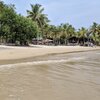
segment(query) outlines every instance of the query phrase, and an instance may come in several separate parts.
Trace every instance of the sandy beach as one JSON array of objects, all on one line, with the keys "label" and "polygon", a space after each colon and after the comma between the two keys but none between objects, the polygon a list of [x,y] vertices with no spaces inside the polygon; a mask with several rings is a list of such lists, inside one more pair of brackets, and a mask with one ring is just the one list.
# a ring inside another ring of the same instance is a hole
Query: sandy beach
[{"label": "sandy beach", "polygon": [[81,51],[96,50],[100,50],[100,47],[88,47],[74,46],[50,46],[36,45],[37,46],[25,47],[21,47],[7,46],[0,46],[0,64],[2,61],[9,60],[16,60],[20,59],[29,58],[33,57],[46,55],[49,54],[54,54],[63,53],[76,52]]},{"label": "sandy beach", "polygon": [[[38,46],[26,47],[17,47],[1,46],[0,49],[0,100],[29,100],[27,99],[34,100],[84,100],[100,100],[100,91],[99,93],[100,87],[100,47],[90,47],[70,46],[42,46],[36,45]],[[84,52],[78,52],[80,51],[86,51]],[[75,52],[73,53],[68,53],[70,52]]]}]

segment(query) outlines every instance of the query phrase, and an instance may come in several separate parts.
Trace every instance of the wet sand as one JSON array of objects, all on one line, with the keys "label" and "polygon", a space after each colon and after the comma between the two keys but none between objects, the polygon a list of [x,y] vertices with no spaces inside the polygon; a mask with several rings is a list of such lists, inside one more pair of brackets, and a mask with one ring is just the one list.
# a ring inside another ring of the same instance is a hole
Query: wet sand
[{"label": "wet sand", "polygon": [[0,46],[1,50],[0,48],[0,64],[9,63],[17,62],[26,61],[29,59],[30,60],[33,58],[35,58],[39,56],[42,56],[52,54],[67,53],[72,52],[85,51],[96,50],[100,50],[100,47],[89,47],[73,46],[42,46],[36,45],[38,46],[26,47],[21,47],[5,46]]},{"label": "wet sand", "polygon": [[37,58],[37,61],[34,61],[28,62],[6,65],[0,65],[0,100],[100,100],[100,52],[99,50],[97,51],[78,52],[76,53],[68,53],[62,54],[50,55]]}]

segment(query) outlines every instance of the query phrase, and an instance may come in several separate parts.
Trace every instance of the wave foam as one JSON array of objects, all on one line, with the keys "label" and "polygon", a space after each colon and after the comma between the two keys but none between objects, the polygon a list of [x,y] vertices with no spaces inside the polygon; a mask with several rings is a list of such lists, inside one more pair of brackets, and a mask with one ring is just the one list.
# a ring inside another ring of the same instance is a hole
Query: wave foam
[{"label": "wave foam", "polygon": [[76,58],[64,59],[56,60],[52,60],[40,61],[26,62],[13,64],[0,65],[0,69],[3,68],[10,68],[20,66],[33,65],[39,65],[43,64],[56,63],[60,63],[72,61],[75,61],[84,59],[84,57],[78,57]]}]

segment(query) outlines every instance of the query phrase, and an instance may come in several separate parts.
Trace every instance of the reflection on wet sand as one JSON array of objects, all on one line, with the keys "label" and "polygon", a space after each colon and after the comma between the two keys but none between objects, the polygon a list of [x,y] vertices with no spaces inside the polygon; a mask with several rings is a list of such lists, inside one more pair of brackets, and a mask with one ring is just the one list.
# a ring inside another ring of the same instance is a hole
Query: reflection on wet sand
[{"label": "reflection on wet sand", "polygon": [[35,60],[34,62],[34,58],[32,62],[21,63],[5,65],[0,65],[0,100],[100,100],[100,55],[100,51],[93,51],[89,52],[84,52],[76,53],[64,54],[54,55],[37,58],[36,62]]}]

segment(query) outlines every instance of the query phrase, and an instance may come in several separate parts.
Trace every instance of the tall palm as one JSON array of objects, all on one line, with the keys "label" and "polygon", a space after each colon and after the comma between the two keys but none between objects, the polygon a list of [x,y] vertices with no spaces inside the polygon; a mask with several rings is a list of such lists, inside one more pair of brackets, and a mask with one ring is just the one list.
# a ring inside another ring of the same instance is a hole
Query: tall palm
[{"label": "tall palm", "polygon": [[65,39],[65,44],[69,43],[68,42],[68,38],[69,38],[75,35],[75,28],[71,25],[67,23],[63,24],[61,24],[62,30],[63,30],[63,34],[62,34]]},{"label": "tall palm", "polygon": [[99,43],[98,43],[100,47],[100,23],[97,28],[98,34],[98,39]]},{"label": "tall palm", "polygon": [[30,18],[34,21],[37,22],[40,27],[40,17],[44,9],[40,7],[42,6],[38,4],[34,5],[31,4],[31,10],[32,11],[28,10],[27,11],[28,16],[26,16]]},{"label": "tall palm", "polygon": [[35,22],[36,22],[40,29],[40,30],[42,33],[43,35],[44,30],[43,30],[45,25],[49,22],[49,21],[46,14],[43,14],[44,8],[41,8],[43,7],[39,4],[37,4],[33,5],[35,4],[31,5],[31,10],[32,11],[28,10],[27,11],[28,16],[26,17],[30,18]]},{"label": "tall palm", "polygon": [[[86,35],[88,31],[86,28],[83,27],[77,31],[77,37],[80,39],[78,40],[82,40],[81,41],[84,46],[86,36],[88,38]],[[78,41],[78,42],[79,42],[80,41]]]},{"label": "tall palm", "polygon": [[78,34],[76,35],[80,38],[82,38],[86,37],[87,29],[83,27],[82,28],[78,30]]},{"label": "tall palm", "polygon": [[92,36],[93,41],[94,39],[94,41],[96,45],[98,41],[99,43],[98,39],[99,40],[98,38],[100,34],[100,26],[96,23],[94,22],[90,29]]}]

